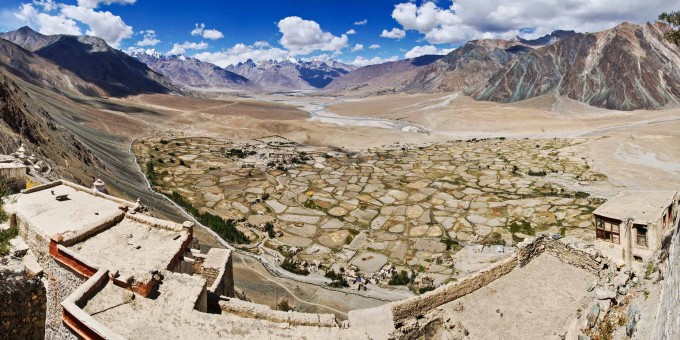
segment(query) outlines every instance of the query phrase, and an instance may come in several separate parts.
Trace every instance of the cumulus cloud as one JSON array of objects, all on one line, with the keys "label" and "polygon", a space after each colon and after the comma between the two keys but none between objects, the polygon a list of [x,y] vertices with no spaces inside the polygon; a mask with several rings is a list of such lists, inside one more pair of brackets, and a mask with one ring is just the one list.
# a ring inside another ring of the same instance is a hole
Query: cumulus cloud
[{"label": "cumulus cloud", "polygon": [[171,55],[184,54],[188,50],[200,50],[205,49],[209,47],[209,44],[202,41],[198,43],[192,42],[185,42],[181,44],[179,44],[175,43],[170,51],[169,51],[165,54]]},{"label": "cumulus cloud", "polygon": [[351,35],[356,34],[356,31],[353,29],[348,30],[345,34],[347,35]]},{"label": "cumulus cloud", "polygon": [[360,44],[356,44],[351,50],[351,52],[353,52],[360,51],[364,49],[364,45]]},{"label": "cumulus cloud", "polygon": [[361,56],[359,56],[354,59],[355,60],[348,63],[352,64],[352,65],[361,67],[369,65],[385,63],[386,62],[395,61],[399,60],[398,56],[394,56],[387,58],[375,57],[368,59],[365,58]]},{"label": "cumulus cloud", "polygon": [[405,58],[415,58],[424,55],[444,55],[449,53],[456,49],[453,48],[447,49],[446,48],[440,49],[432,45],[428,45],[424,46],[416,46],[412,48],[412,49],[405,53]]},{"label": "cumulus cloud", "polygon": [[35,0],[31,3],[36,6],[40,7],[45,11],[52,11],[57,9],[58,8],[58,4],[53,1],[55,0]]},{"label": "cumulus cloud", "polygon": [[156,32],[153,30],[148,30],[144,31],[140,31],[139,33],[143,35],[143,39],[137,42],[136,43],[137,46],[154,46],[160,43],[161,42],[156,36]]},{"label": "cumulus cloud", "polygon": [[22,4],[20,7],[18,12],[14,13],[15,17],[20,21],[35,27],[40,33],[48,35],[58,34],[81,35],[82,33],[75,20],[73,20],[61,14],[55,15],[51,15],[40,11],[31,4]]},{"label": "cumulus cloud", "polygon": [[457,0],[441,7],[430,1],[417,5],[414,1],[396,4],[391,16],[406,30],[414,30],[424,35],[425,39],[432,44],[450,43],[459,44],[472,39],[489,38],[511,38],[518,35],[531,38],[547,34],[556,29],[571,29],[583,32],[598,31],[612,27],[623,21],[643,22],[655,20],[659,12],[673,10],[673,3],[665,0],[649,0],[645,1],[633,0],[605,1],[581,0],[558,1],[546,0],[521,0],[510,2],[503,0],[480,1],[476,0]]},{"label": "cumulus cloud", "polygon": [[279,48],[270,47],[268,43],[259,41],[251,45],[246,45],[241,43],[237,44],[232,47],[219,52],[204,52],[196,54],[194,57],[205,62],[209,62],[217,65],[221,67],[225,67],[247,61],[249,58],[255,61],[270,60],[281,60],[285,58],[289,55],[289,52]]},{"label": "cumulus cloud", "polygon": [[77,6],[63,5],[61,9],[61,13],[68,18],[79,21],[89,26],[89,28],[86,32],[87,35],[93,35],[102,38],[110,45],[117,48],[120,44],[121,40],[131,37],[133,33],[132,27],[125,24],[121,17],[115,15],[107,11],[96,11],[90,8],[81,7]]},{"label": "cumulus cloud", "polygon": [[78,0],[77,2],[79,7],[93,8],[97,8],[100,3],[107,5],[116,4],[123,4],[121,5],[133,4],[137,1],[135,0]]},{"label": "cumulus cloud", "polygon": [[373,44],[369,46],[369,49],[377,49],[381,48],[381,45],[377,44]]},{"label": "cumulus cloud", "polygon": [[354,25],[361,26],[366,25],[368,21],[369,20],[365,19],[361,21],[354,22]]},{"label": "cumulus cloud", "polygon": [[29,24],[35,27],[41,33],[50,35],[53,34],[60,34],[81,35],[82,33],[79,22],[89,27],[84,34],[97,36],[103,39],[110,45],[114,47],[118,47],[123,39],[129,38],[133,35],[133,31],[132,27],[128,25],[119,17],[107,11],[97,11],[89,7],[68,5],[57,3],[52,0],[37,0],[30,4],[27,3],[20,6],[18,11],[14,13],[15,17],[25,24]]},{"label": "cumulus cloud", "polygon": [[295,16],[291,16],[280,20],[277,25],[282,35],[280,42],[282,46],[290,51],[291,55],[303,55],[311,53],[318,50],[323,51],[339,51],[348,46],[348,38],[346,34],[339,36],[335,36],[331,33],[322,31],[318,23]]},{"label": "cumulus cloud", "polygon": [[383,30],[380,36],[386,38],[390,38],[399,40],[405,37],[406,34],[405,31],[398,28],[393,28],[391,31]]},{"label": "cumulus cloud", "polygon": [[214,29],[208,29],[204,28],[206,27],[204,23],[198,24],[197,22],[194,29],[190,32],[192,36],[201,36],[206,39],[215,40],[219,39],[224,38],[224,36],[222,32],[218,30]]}]

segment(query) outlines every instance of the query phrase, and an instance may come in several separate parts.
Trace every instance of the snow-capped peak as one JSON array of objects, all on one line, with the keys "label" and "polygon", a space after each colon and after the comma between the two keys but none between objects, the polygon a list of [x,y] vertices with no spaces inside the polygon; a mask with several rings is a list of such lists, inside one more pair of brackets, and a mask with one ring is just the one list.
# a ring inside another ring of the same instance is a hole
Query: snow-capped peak
[{"label": "snow-capped peak", "polygon": [[186,61],[188,59],[182,54],[181,54],[177,56],[178,59],[182,61]]},{"label": "snow-capped peak", "polygon": [[292,56],[289,56],[285,59],[289,62],[294,64],[298,64],[299,62],[296,58]]},{"label": "snow-capped peak", "polygon": [[155,58],[159,58],[161,57],[161,53],[154,49],[146,49],[144,53]]}]

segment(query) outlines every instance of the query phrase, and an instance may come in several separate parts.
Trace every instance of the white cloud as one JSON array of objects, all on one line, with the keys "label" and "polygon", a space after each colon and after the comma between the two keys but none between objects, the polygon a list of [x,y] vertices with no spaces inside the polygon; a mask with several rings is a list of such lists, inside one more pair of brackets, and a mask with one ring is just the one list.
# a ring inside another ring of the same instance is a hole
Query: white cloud
[{"label": "white cloud", "polygon": [[356,31],[353,29],[348,30],[345,34],[347,35],[351,35],[356,34]]},{"label": "white cloud", "polygon": [[416,46],[412,48],[412,49],[405,53],[405,58],[409,58],[407,59],[418,57],[424,55],[444,55],[449,53],[456,49],[453,48],[449,49],[442,48],[444,49],[439,49],[432,45],[427,45],[425,46]]},{"label": "white cloud", "polygon": [[206,27],[204,23],[199,24],[197,22],[194,29],[190,32],[192,36],[201,36],[206,39],[214,40],[218,40],[219,39],[224,38],[224,36],[222,32],[218,30],[214,29],[208,29],[204,28]]},{"label": "white cloud", "polygon": [[264,41],[256,41],[252,46],[256,48],[266,48],[271,46],[268,42]]},{"label": "white cloud", "polygon": [[79,7],[93,8],[97,8],[100,3],[107,5],[116,4],[123,4],[121,5],[133,4],[137,1],[135,0],[78,0],[77,2]]},{"label": "white cloud", "polygon": [[44,11],[52,11],[57,9],[58,8],[58,4],[53,1],[55,0],[33,0],[32,3],[37,6],[41,7]]},{"label": "white cloud", "polygon": [[205,30],[205,24],[203,23],[200,24],[196,23],[195,25],[195,29],[194,29],[189,33],[193,36],[200,36],[202,35],[204,30]]},{"label": "white cloud", "polygon": [[194,57],[205,62],[209,62],[217,65],[221,67],[226,67],[229,65],[236,64],[247,61],[249,58],[255,61],[270,60],[281,60],[285,58],[289,55],[288,51],[278,48],[269,48],[269,44],[265,42],[257,42],[252,45],[246,45],[241,43],[237,44],[232,47],[220,52],[204,52],[196,54]]},{"label": "white cloud", "polygon": [[351,50],[351,52],[353,52],[360,51],[364,49],[364,45],[360,44],[356,44]]},{"label": "white cloud", "polygon": [[[504,0],[490,0],[486,1],[470,0],[458,0],[450,2],[448,6],[439,7],[433,2],[425,2],[419,6],[414,2],[397,3],[391,15],[405,30],[413,30],[423,34],[427,41],[432,44],[450,43],[459,44],[472,39],[497,38],[511,38],[517,35],[530,38],[547,34],[556,29],[571,29],[583,32],[593,32],[613,27],[623,21],[642,23],[656,19],[658,13],[675,9],[675,4],[666,0],[621,0],[617,1],[579,0],[558,1],[550,0],[519,0],[511,2]],[[523,28],[533,28],[533,33],[524,33]]]},{"label": "white cloud", "polygon": [[82,33],[75,20],[70,19],[61,14],[55,15],[50,15],[46,13],[42,13],[31,4],[22,4],[20,7],[18,12],[14,13],[15,17],[23,23],[29,24],[35,27],[38,32],[48,35],[58,34],[81,35]]},{"label": "white cloud", "polygon": [[220,39],[225,37],[224,36],[223,33],[217,30],[213,29],[206,29],[203,33],[203,37],[207,39],[214,40]]},{"label": "white cloud", "polygon": [[385,63],[386,62],[396,61],[400,59],[396,56],[394,56],[387,58],[383,59],[383,58],[377,56],[370,59],[367,59],[361,56],[357,56],[354,61],[349,62],[350,64],[361,67],[369,65]]},{"label": "white cloud", "polygon": [[133,33],[132,27],[125,24],[121,17],[114,15],[110,12],[106,11],[96,11],[90,8],[66,5],[62,5],[60,13],[67,17],[82,22],[90,27],[86,32],[87,35],[93,35],[102,38],[110,45],[117,48],[120,44],[121,40],[131,37]]},{"label": "white cloud", "polygon": [[381,45],[377,44],[373,44],[369,46],[369,49],[377,49],[381,48]]},{"label": "white cloud", "polygon": [[348,36],[344,34],[338,37],[328,32],[323,32],[318,23],[295,16],[291,16],[280,20],[277,25],[282,35],[280,42],[282,46],[290,51],[291,55],[303,55],[311,53],[318,50],[325,51],[338,51],[348,46]]},{"label": "white cloud", "polygon": [[209,44],[202,41],[200,43],[190,42],[185,42],[181,44],[176,44],[178,43],[173,44],[173,48],[165,54],[169,55],[175,55],[182,54],[186,53],[187,50],[200,50],[205,49],[209,47]]},{"label": "white cloud", "polygon": [[354,22],[354,25],[362,26],[367,24],[368,20],[366,19],[365,19],[361,21]]},{"label": "white cloud", "polygon": [[148,30],[144,31],[141,31],[138,33],[143,34],[143,39],[137,42],[136,43],[137,46],[154,46],[160,43],[161,42],[156,36],[156,32],[153,30]]},{"label": "white cloud", "polygon": [[406,34],[405,31],[398,28],[393,28],[391,31],[383,30],[380,36],[380,37],[396,39],[398,40],[404,38]]}]

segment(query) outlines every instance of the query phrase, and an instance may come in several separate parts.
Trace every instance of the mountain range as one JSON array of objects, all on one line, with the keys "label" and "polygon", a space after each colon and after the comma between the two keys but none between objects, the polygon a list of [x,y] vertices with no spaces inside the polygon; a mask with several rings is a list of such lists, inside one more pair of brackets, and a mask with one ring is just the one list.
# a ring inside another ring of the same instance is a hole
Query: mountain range
[{"label": "mountain range", "polygon": [[181,93],[184,88],[203,89],[232,89],[250,91],[321,91],[325,93],[355,94],[462,92],[478,100],[514,102],[541,96],[563,96],[597,107],[621,110],[656,109],[680,103],[680,49],[663,38],[669,27],[658,23],[642,25],[623,23],[609,30],[585,34],[572,31],[557,31],[533,40],[518,38],[509,40],[491,39],[470,41],[444,56],[428,56],[367,66],[360,68],[333,60],[301,60],[290,57],[283,60],[247,61],[224,68],[186,56],[165,56],[153,51],[127,54],[111,47],[102,39],[88,36],[44,35],[25,27],[12,32],[0,33],[0,68],[31,84],[59,92],[92,96],[124,96],[145,93]]},{"label": "mountain range", "polygon": [[250,59],[245,62],[227,66],[226,70],[233,72],[249,79],[260,86],[267,89],[274,90],[311,90],[323,88],[338,78],[355,70],[356,67],[333,60],[323,61],[318,60],[304,61],[290,57],[280,62],[275,60],[266,60],[257,63]]},{"label": "mountain range", "polygon": [[182,55],[164,56],[154,50],[149,50],[142,52],[134,52],[129,54],[156,72],[164,76],[173,83],[189,87],[204,88],[247,89],[254,89],[256,86],[252,81],[242,76],[226,70],[216,65],[200,61],[200,60]]},{"label": "mountain range", "polygon": [[[0,38],[15,44],[32,53],[21,53],[31,57],[38,56],[44,60],[40,62],[50,63],[54,66],[67,71],[66,76],[75,75],[83,81],[101,90],[103,94],[92,88],[77,89],[83,94],[102,94],[113,96],[123,96],[142,93],[167,93],[177,90],[175,86],[164,77],[154,72],[142,63],[122,52],[109,46],[102,38],[88,36],[46,35],[38,33],[27,27],[23,27],[18,30],[0,34]],[[60,76],[46,72],[33,73],[29,75],[24,72],[25,76],[40,78],[48,83],[59,83],[54,77]],[[16,63],[4,64],[15,70],[20,70],[23,66]]]}]

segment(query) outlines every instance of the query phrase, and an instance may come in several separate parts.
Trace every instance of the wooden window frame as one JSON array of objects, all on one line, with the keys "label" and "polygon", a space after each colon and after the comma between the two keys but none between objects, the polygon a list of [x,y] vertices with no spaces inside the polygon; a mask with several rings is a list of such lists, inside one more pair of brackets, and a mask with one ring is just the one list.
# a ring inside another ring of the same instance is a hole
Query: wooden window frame
[{"label": "wooden window frame", "polygon": [[621,221],[604,217],[596,216],[596,239],[598,239],[615,244],[620,244],[620,227]]}]

